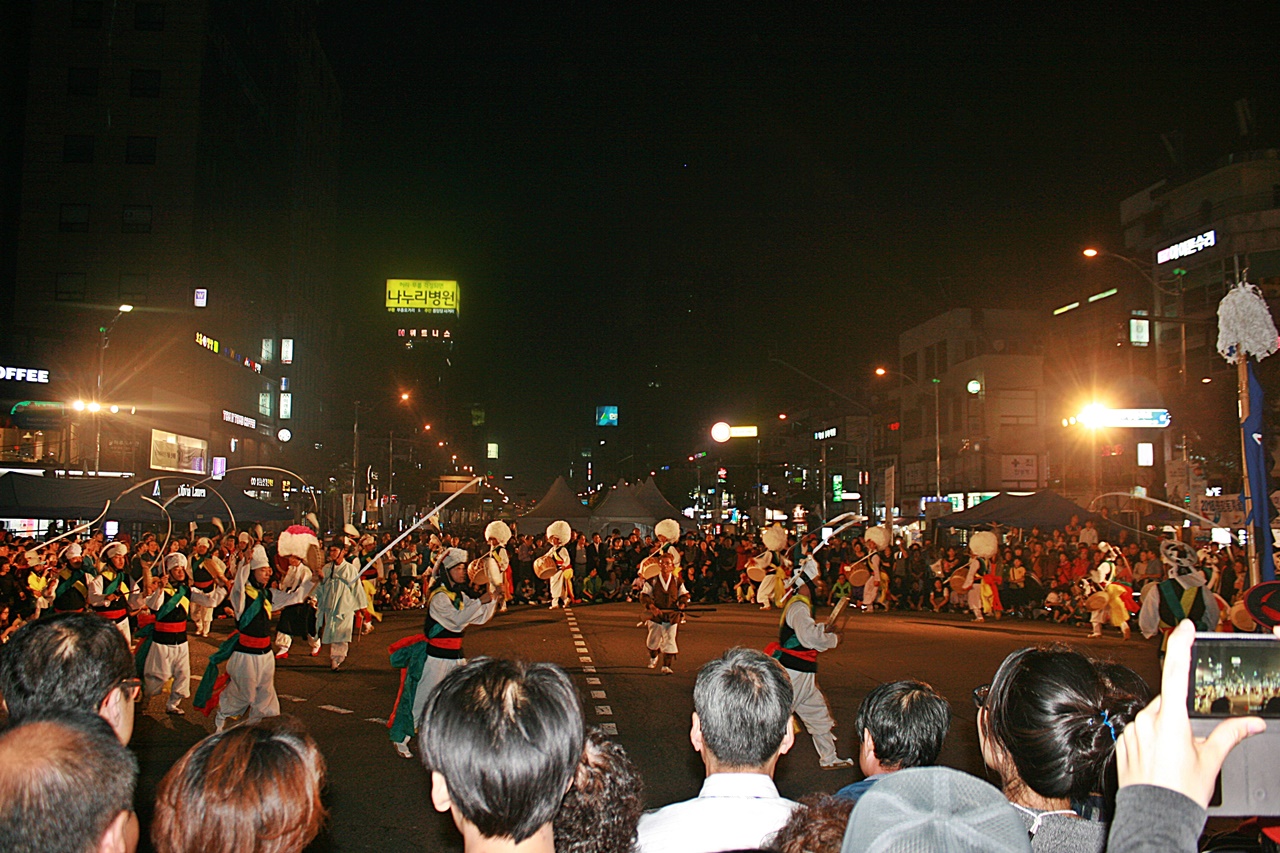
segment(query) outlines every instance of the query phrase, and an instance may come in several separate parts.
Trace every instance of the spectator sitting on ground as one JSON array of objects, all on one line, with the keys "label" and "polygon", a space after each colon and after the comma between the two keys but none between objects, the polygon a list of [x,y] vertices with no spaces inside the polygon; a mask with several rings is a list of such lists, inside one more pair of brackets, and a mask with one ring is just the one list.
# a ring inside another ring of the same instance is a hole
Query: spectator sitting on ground
[{"label": "spectator sitting on ground", "polygon": [[[94,714],[81,712],[55,716],[31,715],[0,733],[0,851],[15,853],[134,853],[139,837],[138,821],[132,810],[138,763],[107,722]],[[118,638],[123,639],[115,627],[101,620]]]},{"label": "spectator sitting on ground", "polygon": [[437,811],[449,812],[463,837],[465,853],[509,849],[518,844],[523,853],[552,853],[554,846],[553,820],[582,760],[584,744],[583,716],[576,689],[567,674],[553,664],[479,658],[451,671],[433,691],[423,712],[419,738],[422,760],[431,777],[431,800]]},{"label": "spectator sitting on ground", "polygon": [[780,853],[839,853],[851,811],[854,805],[853,800],[825,794],[811,794],[801,798],[798,806],[793,810],[787,822],[767,844],[766,849]]},{"label": "spectator sitting on ground", "polygon": [[284,718],[273,718],[250,725],[234,727],[210,736],[196,744],[167,772],[158,789],[151,838],[157,853],[182,853],[199,850],[251,853],[295,853],[304,849],[317,835],[327,815],[320,796],[325,783],[325,763],[313,739],[294,722]]},{"label": "spectator sitting on ground", "polygon": [[790,749],[795,741],[790,712],[793,694],[789,677],[777,662],[757,650],[736,647],[704,665],[696,678],[690,739],[695,750],[701,754],[707,775],[698,797],[666,806],[640,818],[638,849],[643,853],[709,853],[758,847],[784,825],[797,803],[779,796],[772,778],[779,757]]},{"label": "spectator sitting on ground", "polygon": [[877,686],[864,699],[859,708],[855,725],[860,737],[859,764],[865,778],[840,789],[835,796],[855,801],[887,774],[908,768],[935,764],[949,729],[950,705],[929,684],[912,680],[903,680]]},{"label": "spectator sitting on ground", "polygon": [[644,809],[642,780],[621,745],[610,740],[596,727],[587,732],[585,748],[572,785],[562,801],[553,821],[556,853],[628,853],[634,849],[638,822]]},{"label": "spectator sitting on ground", "polygon": [[37,714],[96,713],[110,724],[123,745],[131,739],[134,723],[134,701],[142,688],[129,648],[120,631],[110,622],[93,613],[67,613],[31,622],[20,628],[0,650],[0,697],[7,708],[11,725]]}]

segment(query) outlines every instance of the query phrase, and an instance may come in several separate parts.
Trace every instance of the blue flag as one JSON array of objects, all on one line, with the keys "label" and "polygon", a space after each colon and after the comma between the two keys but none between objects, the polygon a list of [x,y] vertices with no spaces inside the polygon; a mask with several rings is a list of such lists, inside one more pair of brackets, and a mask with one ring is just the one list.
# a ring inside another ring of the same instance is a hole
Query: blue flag
[{"label": "blue flag", "polygon": [[1257,545],[1263,582],[1275,580],[1275,567],[1272,555],[1273,542],[1269,519],[1270,494],[1263,430],[1263,390],[1256,377],[1252,364],[1248,364],[1249,415],[1242,424],[1245,462],[1253,507],[1246,506],[1246,523],[1253,526],[1250,535],[1256,531],[1259,538]]}]

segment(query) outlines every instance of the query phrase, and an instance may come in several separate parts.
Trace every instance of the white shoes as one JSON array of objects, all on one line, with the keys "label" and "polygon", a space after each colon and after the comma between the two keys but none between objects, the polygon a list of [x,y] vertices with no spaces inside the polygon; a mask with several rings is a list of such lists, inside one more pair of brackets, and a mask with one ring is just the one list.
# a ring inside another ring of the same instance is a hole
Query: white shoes
[{"label": "white shoes", "polygon": [[820,763],[820,770],[834,770],[850,768],[855,766],[855,762],[849,758],[837,758],[830,762]]},{"label": "white shoes", "polygon": [[657,658],[651,658],[648,664],[648,669],[655,669],[657,666]]},{"label": "white shoes", "polygon": [[661,674],[666,675],[673,674],[673,669],[668,666],[664,666],[660,669]]},{"label": "white shoes", "polygon": [[403,758],[408,759],[414,758],[409,748],[407,742],[393,742],[393,745],[398,755]]}]

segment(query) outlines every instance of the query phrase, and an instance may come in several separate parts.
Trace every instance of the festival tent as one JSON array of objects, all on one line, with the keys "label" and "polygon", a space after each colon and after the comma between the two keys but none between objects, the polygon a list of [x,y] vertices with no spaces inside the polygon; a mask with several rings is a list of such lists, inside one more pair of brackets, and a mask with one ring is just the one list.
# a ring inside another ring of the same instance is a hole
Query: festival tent
[{"label": "festival tent", "polygon": [[555,520],[565,520],[576,530],[585,530],[589,524],[591,512],[578,498],[562,477],[558,477],[543,498],[526,514],[517,519],[521,532],[535,535],[539,534]]},{"label": "festival tent", "polygon": [[626,528],[640,528],[643,535],[651,535],[656,522],[668,515],[655,513],[640,500],[638,493],[640,487],[627,485],[625,480],[619,480],[595,509],[592,514],[590,525],[591,532],[609,533],[615,527],[624,532],[628,532]]},{"label": "festival tent", "polygon": [[942,526],[967,529],[995,525],[1006,527],[1028,529],[1036,526],[1046,530],[1065,527],[1073,515],[1078,516],[1081,522],[1089,519],[1100,520],[1100,516],[1092,513],[1054,492],[1048,490],[1026,495],[1001,493],[965,511],[939,517],[937,522]]},{"label": "festival tent", "polygon": [[[93,519],[101,514],[108,500],[112,500],[129,485],[130,481],[114,478],[56,478],[8,472],[0,476],[0,518]],[[152,508],[158,518],[160,513]]]},{"label": "festival tent", "polygon": [[[176,501],[167,508],[175,518],[185,521],[208,522],[216,516],[230,529],[231,524],[226,507],[217,495],[224,498],[234,514],[236,527],[243,530],[253,523],[260,522],[290,521],[295,518],[294,510],[286,507],[279,507],[248,496],[240,488],[224,485],[215,490],[207,483],[202,486],[214,494],[208,494],[204,497],[181,503]],[[309,501],[304,507],[303,512],[312,508]]]},{"label": "festival tent", "polygon": [[635,495],[642,505],[654,513],[657,520],[669,518],[677,520],[680,524],[683,531],[689,531],[696,530],[696,523],[691,519],[686,517],[673,505],[668,501],[658,488],[654,479],[651,477],[635,487]]}]

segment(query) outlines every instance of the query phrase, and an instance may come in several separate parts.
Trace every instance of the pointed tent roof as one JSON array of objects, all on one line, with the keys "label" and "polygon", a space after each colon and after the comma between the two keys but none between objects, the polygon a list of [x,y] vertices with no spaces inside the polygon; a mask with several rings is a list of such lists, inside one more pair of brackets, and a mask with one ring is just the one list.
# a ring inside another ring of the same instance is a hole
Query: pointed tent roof
[{"label": "pointed tent roof", "polygon": [[635,493],[638,500],[655,514],[657,520],[671,518],[679,522],[683,531],[696,530],[696,525],[693,520],[686,517],[672,504],[665,497],[659,489],[653,477],[651,477],[635,487]]},{"label": "pointed tent roof", "polygon": [[1096,520],[1100,517],[1052,491],[1042,491],[1028,495],[1015,495],[1007,493],[1000,493],[968,510],[940,517],[937,522],[943,526],[957,528],[970,528],[994,524],[1010,527],[1023,528],[1039,527],[1047,529],[1066,526],[1072,515],[1078,515],[1081,521],[1092,518]]},{"label": "pointed tent roof", "polygon": [[543,524],[548,525],[555,520],[564,520],[572,524],[584,525],[590,519],[590,510],[581,502],[562,477],[557,477],[543,498],[526,514],[519,517],[518,521],[531,525]]},{"label": "pointed tent roof", "polygon": [[638,487],[627,485],[624,479],[619,481],[593,511],[592,518],[593,523],[598,526],[614,523],[626,523],[652,526],[661,517],[647,507],[638,497]]}]

